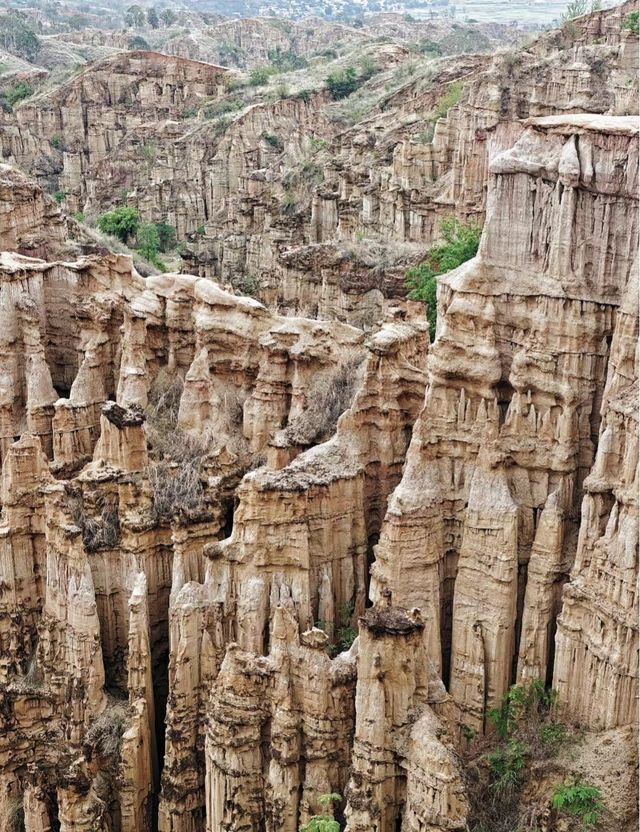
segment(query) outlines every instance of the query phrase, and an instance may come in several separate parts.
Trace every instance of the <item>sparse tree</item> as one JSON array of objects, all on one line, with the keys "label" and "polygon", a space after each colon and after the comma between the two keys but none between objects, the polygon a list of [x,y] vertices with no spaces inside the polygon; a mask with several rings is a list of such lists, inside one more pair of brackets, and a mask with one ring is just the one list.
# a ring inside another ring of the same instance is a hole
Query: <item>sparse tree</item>
[{"label": "sparse tree", "polygon": [[139,4],[133,4],[126,9],[125,16],[125,25],[129,28],[140,28],[144,26],[145,22],[145,11]]},{"label": "sparse tree", "polygon": [[138,246],[138,250],[143,257],[152,262],[156,259],[160,248],[160,238],[156,224],[144,224],[138,227],[136,235]]},{"label": "sparse tree", "polygon": [[160,24],[158,13],[154,6],[151,6],[147,11],[147,21],[153,29],[157,29]]},{"label": "sparse tree", "polygon": [[171,26],[176,22],[178,18],[176,14],[172,9],[166,8],[161,11],[159,16],[161,20],[165,26]]}]

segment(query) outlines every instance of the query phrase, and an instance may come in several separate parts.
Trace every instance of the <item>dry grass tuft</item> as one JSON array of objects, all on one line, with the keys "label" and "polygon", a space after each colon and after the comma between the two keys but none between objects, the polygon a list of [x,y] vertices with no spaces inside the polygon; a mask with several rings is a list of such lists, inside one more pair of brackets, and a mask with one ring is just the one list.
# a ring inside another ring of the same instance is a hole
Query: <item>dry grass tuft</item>
[{"label": "dry grass tuft", "polygon": [[7,832],[26,832],[25,820],[24,799],[21,795],[20,797],[9,798],[7,802],[7,809],[6,826]]},{"label": "dry grass tuft", "polygon": [[284,435],[289,444],[308,446],[324,441],[334,434],[339,417],[351,406],[356,392],[359,379],[358,369],[362,364],[365,357],[363,353],[355,353],[347,356],[340,364],[317,376],[312,383],[307,395],[307,408],[285,428]]},{"label": "dry grass tuft", "polygon": [[98,517],[93,517],[85,513],[82,497],[79,494],[74,503],[73,515],[74,520],[81,529],[83,544],[87,552],[94,552],[100,549],[116,547],[120,540],[120,529],[118,504],[116,495],[102,496],[97,501],[96,505],[100,513]]},{"label": "dry grass tuft", "polygon": [[109,707],[92,722],[85,735],[83,745],[86,756],[91,757],[96,754],[113,766],[117,766],[119,762],[122,740],[126,727],[126,711],[123,705],[117,704]]},{"label": "dry grass tuft", "polygon": [[150,401],[147,411],[147,432],[152,451],[158,458],[148,466],[148,474],[153,493],[153,510],[157,521],[170,520],[178,514],[199,512],[203,507],[205,492],[201,476],[201,468],[208,451],[208,437],[195,438],[176,427],[184,381],[178,376],[171,376],[166,373],[160,373],[150,391]]}]

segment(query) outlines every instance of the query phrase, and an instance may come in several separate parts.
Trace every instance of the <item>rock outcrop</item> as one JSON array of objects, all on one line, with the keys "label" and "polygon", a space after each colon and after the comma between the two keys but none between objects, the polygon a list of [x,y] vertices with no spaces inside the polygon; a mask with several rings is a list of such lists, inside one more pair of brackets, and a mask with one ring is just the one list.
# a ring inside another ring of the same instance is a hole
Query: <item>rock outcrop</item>
[{"label": "rock outcrop", "polygon": [[[612,510],[611,497],[602,499],[596,471],[605,466],[602,441],[608,446],[615,398],[605,391],[632,385],[638,373],[629,354],[634,325],[628,311],[636,300],[633,277],[638,231],[635,163],[623,173],[614,160],[637,154],[637,119],[590,116],[560,116],[529,120],[517,144],[493,156],[486,225],[478,257],[440,280],[438,335],[429,360],[430,377],[424,409],[415,427],[402,482],[392,497],[373,569],[375,594],[389,586],[399,604],[420,607],[429,620],[441,625],[424,630],[430,658],[450,682],[450,690],[472,728],[481,729],[487,707],[495,707],[515,679],[550,678],[578,672],[566,665],[569,646],[570,608],[579,616],[579,578],[567,586],[564,606],[561,591],[571,569],[587,568],[588,524],[593,521],[596,538],[604,532],[602,512]],[[620,629],[626,618],[618,589],[603,604],[613,604],[610,631],[616,645],[616,670],[601,668],[620,679],[618,695],[608,686],[609,726],[634,719],[629,697],[637,687],[632,658],[637,631]],[[614,444],[620,459],[627,458],[629,483],[633,482],[633,447],[626,448],[626,428]],[[567,621],[556,642],[561,652],[554,654],[555,625]],[[584,239],[578,229],[596,225],[599,232]],[[579,515],[582,487],[588,490],[582,522]],[[625,538],[632,551],[637,542],[630,526]],[[583,648],[590,678],[589,639]],[[513,217],[513,205],[520,206],[522,220]],[[614,511],[610,536],[619,517]],[[587,698],[597,711],[592,690]],[[618,363],[626,376],[618,378]]]},{"label": "rock outcrop", "polygon": [[[638,117],[614,113],[628,109],[634,33],[620,27],[629,4],[579,19],[570,30],[545,33],[508,67],[509,56],[469,56],[435,65],[431,78],[409,78],[371,118],[339,133],[327,94],[319,92],[252,104],[224,128],[182,112],[228,95],[221,68],[155,53],[119,53],[6,115],[1,131],[7,157],[32,167],[62,126],[70,125],[62,167],[40,169],[40,180],[63,176],[76,203],[105,206],[120,175],[145,220],[171,219],[190,247],[184,258],[198,273],[140,276],[128,255],[108,253],[22,173],[3,165],[0,181],[0,832],[152,832],[296,832],[316,815],[332,817],[349,832],[458,832],[474,827],[477,793],[498,739],[487,717],[513,685],[543,693],[565,728],[582,726],[575,745],[535,768],[532,749],[516,749],[530,770],[521,792],[509,791],[513,816],[552,832],[565,829],[550,804],[552,789],[565,778],[585,778],[601,788],[611,830],[633,830],[634,735],[638,689]],[[439,278],[435,342],[421,308],[404,299],[403,273],[437,236],[439,217],[451,213],[485,222],[477,256]],[[325,179],[309,188],[299,178],[312,158]],[[131,161],[154,136],[148,171]],[[254,288],[270,305],[240,294]],[[405,61],[394,45],[384,60]],[[433,120],[433,140],[417,136]],[[362,231],[396,244],[361,240]]]}]

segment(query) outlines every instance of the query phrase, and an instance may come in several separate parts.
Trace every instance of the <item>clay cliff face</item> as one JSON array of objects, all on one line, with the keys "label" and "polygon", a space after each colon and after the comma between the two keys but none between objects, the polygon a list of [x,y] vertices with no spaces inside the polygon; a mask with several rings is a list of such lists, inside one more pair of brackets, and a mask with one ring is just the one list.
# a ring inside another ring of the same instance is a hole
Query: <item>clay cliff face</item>
[{"label": "clay cliff face", "polygon": [[[516,139],[522,118],[569,112],[628,114],[637,112],[637,40],[621,24],[631,4],[577,21],[571,29],[543,36],[527,48],[486,56],[462,56],[422,62],[417,68],[409,49],[396,43],[354,54],[354,61],[368,60],[385,72],[364,85],[374,102],[363,117],[346,129],[315,68],[307,78],[291,75],[295,91],[287,92],[286,81],[263,97],[249,86],[235,89],[235,79],[218,66],[152,52],[129,52],[110,56],[80,71],[61,86],[26,101],[5,117],[0,133],[4,159],[33,173],[51,191],[63,196],[66,210],[92,217],[124,201],[138,209],[145,222],[169,223],[176,229],[186,270],[239,285],[255,284],[259,299],[301,312],[371,327],[380,319],[389,298],[394,304],[403,294],[402,280],[395,281],[344,245],[366,238],[380,241],[387,268],[404,265],[403,245],[425,246],[437,239],[441,218],[454,214],[477,221],[484,220],[489,157],[494,144]],[[262,21],[233,21],[221,25],[237,29],[238,38],[272,49],[264,27],[286,40],[295,36]],[[423,249],[411,252],[413,262],[419,261]]]},{"label": "clay cliff face", "polygon": [[[219,92],[221,70],[194,62],[133,53],[87,70],[57,95],[30,104],[34,124],[48,136],[59,113],[82,120],[98,97],[119,89],[108,118],[80,134],[64,169],[88,199],[115,174],[135,175],[125,153],[118,169],[114,151],[146,135],[146,120],[162,119],[156,154],[177,176],[180,209],[158,181],[137,197],[148,212],[173,206],[186,234],[195,221],[190,201],[210,211],[205,236],[191,251],[202,274],[139,275],[128,256],[97,249],[32,179],[6,165],[0,172],[0,500],[0,832],[138,832],[297,831],[315,815],[330,814],[349,832],[441,832],[475,828],[474,789],[496,736],[488,716],[512,685],[553,687],[556,712],[582,737],[562,756],[528,772],[525,790],[513,801],[519,819],[538,818],[548,832],[565,832],[567,820],[550,807],[552,785],[566,778],[592,778],[602,790],[604,830],[634,829],[635,704],[638,694],[638,417],[638,118],[608,113],[625,91],[631,35],[619,28],[625,8],[577,20],[575,43],[562,51],[558,33],[545,35],[524,54],[515,86],[529,103],[497,106],[496,65],[475,56],[459,61],[468,75],[482,72],[425,145],[406,137],[406,112],[429,112],[457,74],[445,63],[429,89],[411,81],[370,124],[334,138],[343,161],[327,162],[326,176],[336,191],[318,190],[297,219],[283,210],[271,164],[279,152],[262,132],[286,129],[286,153],[299,154],[335,128],[302,97],[253,106],[212,142],[206,122],[185,142],[164,141],[185,102]],[[439,279],[437,335],[432,345],[422,310],[393,298],[401,292],[403,269],[422,255],[409,246],[392,262],[372,243],[356,247],[363,217],[390,239],[425,244],[454,202],[461,214],[486,217],[478,255]],[[214,262],[232,279],[246,258],[263,270],[270,306],[225,290],[213,279],[207,247],[216,238]],[[2,139],[32,152],[24,105]],[[611,55],[598,92],[583,64],[590,50]],[[396,180],[376,163],[380,136]],[[309,317],[280,314],[276,303],[306,307]],[[105,123],[119,144],[101,145]],[[389,193],[405,206],[395,215]],[[480,756],[466,766],[474,741]]]},{"label": "clay cliff face", "polygon": [[[3,157],[37,175],[54,189],[65,194],[70,212],[86,209],[93,195],[93,179],[101,161],[117,151],[122,141],[143,124],[181,119],[185,111],[206,99],[215,100],[223,91],[224,69],[213,65],[147,52],[128,52],[107,58],[73,76],[58,89],[42,93],[19,107],[14,118],[6,118],[2,129]],[[148,168],[154,159],[154,142],[148,137],[146,142],[141,138],[135,146],[138,167]],[[116,183],[122,187],[127,183]]]},{"label": "clay cliff face", "polygon": [[[615,354],[608,346],[619,341],[619,307],[632,288],[637,229],[635,180],[617,170],[614,159],[637,151],[636,120],[589,116],[565,116],[529,120],[518,142],[493,156],[485,231],[478,257],[441,280],[438,336],[429,358],[430,379],[424,409],[416,425],[402,483],[391,499],[374,568],[375,586],[388,586],[399,602],[429,610],[441,627],[427,634],[431,658],[450,680],[450,691],[473,727],[482,728],[487,707],[495,707],[510,684],[517,678],[559,679],[567,673],[565,648],[554,655],[554,637],[563,600],[563,587],[574,565],[577,535],[581,551],[586,531],[580,520],[580,505],[608,419],[605,390]],[[618,624],[609,631],[616,645],[620,637],[628,650],[619,668],[633,689],[634,634],[616,634]],[[576,229],[597,221],[606,206],[612,222],[576,246]],[[619,713],[611,726],[632,719],[632,711],[623,703],[624,718],[608,692],[608,705]],[[573,581],[566,586],[565,600],[570,604]],[[514,220],[512,205],[523,211]]]}]

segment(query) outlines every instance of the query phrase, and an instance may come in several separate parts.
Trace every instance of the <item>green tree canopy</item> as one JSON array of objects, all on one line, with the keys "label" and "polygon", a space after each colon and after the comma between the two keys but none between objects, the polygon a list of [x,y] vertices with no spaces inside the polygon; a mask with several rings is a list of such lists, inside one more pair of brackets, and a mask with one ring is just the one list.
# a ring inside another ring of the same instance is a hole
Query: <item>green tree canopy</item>
[{"label": "green tree canopy", "polygon": [[143,257],[152,262],[156,260],[160,246],[160,236],[157,228],[155,224],[144,224],[139,226],[136,235],[138,246],[138,250]]},{"label": "green tree canopy", "polygon": [[424,262],[408,270],[406,274],[406,284],[409,290],[408,297],[413,300],[425,301],[427,308],[431,339],[435,337],[437,306],[437,276],[452,270],[476,255],[480,240],[481,230],[479,226],[472,224],[466,224],[455,218],[447,218],[442,221],[440,230],[444,243],[430,249]]},{"label": "green tree canopy", "polygon": [[139,225],[139,215],[137,209],[127,206],[121,206],[100,216],[97,221],[98,228],[105,233],[113,235],[125,243],[137,232]]}]

